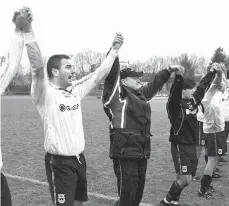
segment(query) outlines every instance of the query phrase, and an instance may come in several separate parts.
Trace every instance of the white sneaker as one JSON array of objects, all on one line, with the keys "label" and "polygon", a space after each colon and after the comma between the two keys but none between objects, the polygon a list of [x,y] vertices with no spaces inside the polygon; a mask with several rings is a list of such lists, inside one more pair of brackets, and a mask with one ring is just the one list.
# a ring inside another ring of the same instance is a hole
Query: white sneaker
[{"label": "white sneaker", "polygon": [[229,140],[227,140],[227,143],[229,143]]}]

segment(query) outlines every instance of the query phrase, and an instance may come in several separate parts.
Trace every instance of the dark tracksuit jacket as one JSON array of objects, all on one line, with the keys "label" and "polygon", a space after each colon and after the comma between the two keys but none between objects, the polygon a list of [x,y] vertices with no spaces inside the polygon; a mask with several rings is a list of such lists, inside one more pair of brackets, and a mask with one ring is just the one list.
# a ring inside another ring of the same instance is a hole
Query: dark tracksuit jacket
[{"label": "dark tracksuit jacket", "polygon": [[208,72],[202,79],[193,95],[193,99],[182,99],[182,94],[183,80],[182,76],[178,75],[175,76],[174,82],[172,86],[170,91],[170,95],[167,104],[167,109],[168,117],[170,121],[171,125],[170,132],[170,136],[169,141],[175,144],[194,145],[196,144],[196,142],[198,123],[196,115],[198,110],[197,106],[201,104],[202,99],[204,98],[205,93],[209,88],[215,76],[216,72],[215,71],[211,72]]},{"label": "dark tracksuit jacket", "polygon": [[105,80],[103,94],[103,99],[104,109],[110,121],[110,159],[119,158],[149,159],[150,155],[150,140],[151,132],[150,134],[151,122],[151,109],[150,105],[148,101],[154,96],[156,95],[159,90],[163,87],[164,83],[168,80],[170,76],[170,72],[167,70],[163,70],[158,73],[157,74],[152,82],[149,83],[145,86],[137,91],[135,91],[127,87],[122,85],[120,79],[120,72],[119,57],[115,61],[109,74]]}]

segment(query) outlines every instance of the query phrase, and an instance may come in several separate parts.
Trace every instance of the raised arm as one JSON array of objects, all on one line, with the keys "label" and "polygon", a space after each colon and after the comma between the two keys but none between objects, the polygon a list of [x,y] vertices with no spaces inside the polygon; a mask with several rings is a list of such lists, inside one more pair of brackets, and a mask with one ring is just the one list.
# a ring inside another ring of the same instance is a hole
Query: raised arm
[{"label": "raised arm", "polygon": [[171,73],[176,72],[178,71],[183,72],[184,68],[182,66],[178,65],[173,65],[168,68],[170,69],[165,69],[157,73],[153,80],[146,85],[144,86],[140,89],[141,91],[148,101],[152,99],[157,93],[159,91],[160,91],[165,83],[166,82],[167,82],[170,77]]},{"label": "raised arm", "polygon": [[31,94],[35,103],[38,104],[43,104],[45,100],[47,88],[48,86],[48,80],[44,65],[44,61],[38,44],[35,38],[35,36],[31,26],[32,16],[31,12],[28,8],[25,12],[24,10],[24,15],[22,16],[20,22],[21,20],[22,29],[24,33],[24,39],[29,59],[32,69],[32,79]]},{"label": "raised arm", "polygon": [[157,92],[161,90],[165,82],[167,82],[170,77],[171,72],[167,69],[165,69],[163,70],[158,72],[155,76],[153,80],[146,85],[144,86],[140,89],[141,91],[148,101],[154,97],[157,93]]},{"label": "raised arm", "polygon": [[212,99],[220,85],[222,81],[222,73],[218,72],[209,88],[205,94],[204,99],[203,97],[202,103],[205,108],[209,105]]},{"label": "raised arm", "polygon": [[73,83],[73,87],[72,88],[74,93],[75,88],[76,89],[78,89],[81,99],[87,95],[92,89],[108,75],[116,58],[117,58],[118,52],[123,42],[123,38],[122,36],[118,34],[115,38],[111,49],[105,60],[102,62],[101,66],[92,73],[84,77],[80,80]]},{"label": "raised arm", "polygon": [[20,63],[22,58],[23,48],[23,40],[22,33],[19,31],[17,31],[15,30],[12,35],[11,40],[10,38],[9,48],[5,57],[6,58],[5,62],[2,62],[0,66],[0,94],[2,94],[5,90],[15,75],[18,71]]},{"label": "raised arm", "polygon": [[[110,71],[110,72],[106,78],[104,82],[103,97],[103,103],[106,104],[111,101],[114,97],[116,95],[114,95],[116,91],[117,90],[120,83],[120,67],[119,58],[117,57],[114,62]],[[110,50],[108,53],[109,54]]]},{"label": "raised arm", "polygon": [[180,74],[176,74],[174,81],[170,90],[170,93],[167,104],[166,105],[168,115],[170,119],[175,118],[179,114],[180,110],[180,104],[182,96],[183,78]]},{"label": "raised arm", "polygon": [[204,98],[205,94],[209,88],[215,76],[217,69],[213,67],[201,80],[195,91],[193,95],[194,100],[196,104],[196,106],[199,105],[203,98]]}]

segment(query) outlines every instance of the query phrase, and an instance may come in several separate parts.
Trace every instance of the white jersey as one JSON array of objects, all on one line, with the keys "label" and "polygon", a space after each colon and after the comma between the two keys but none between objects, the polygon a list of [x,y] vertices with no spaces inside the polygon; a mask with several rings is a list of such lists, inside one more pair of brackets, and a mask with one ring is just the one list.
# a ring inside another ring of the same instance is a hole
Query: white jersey
[{"label": "white jersey", "polygon": [[32,79],[31,94],[41,117],[44,127],[45,139],[44,146],[46,152],[66,156],[79,156],[84,150],[85,146],[85,142],[82,118],[81,103],[82,98],[86,96],[96,84],[109,74],[111,68],[117,56],[117,51],[113,49],[111,51],[107,57],[96,71],[82,78],[81,80],[73,82],[72,86],[71,86],[65,90],[59,88],[48,81],[47,74],[44,68],[39,47],[36,42],[32,33],[28,34],[25,34],[26,47],[31,64],[35,65],[32,72]]},{"label": "white jersey", "polygon": [[46,151],[52,154],[71,156],[78,155],[83,152],[85,147],[85,143],[83,127],[82,119],[81,102],[80,96],[77,92],[73,94],[73,93],[67,90],[62,90],[51,83],[46,85],[46,89],[45,93],[41,96],[32,97],[41,99],[37,104],[35,100],[35,102],[43,123],[44,125],[45,141],[44,146]]},{"label": "white jersey", "polygon": [[[18,71],[22,56],[23,50],[23,37],[21,32],[16,31],[11,35],[10,39],[9,46],[5,54],[4,53],[5,61],[0,61],[0,96],[3,93],[13,78]],[[2,167],[3,165],[2,158],[1,145],[0,148],[0,171]]]},{"label": "white jersey", "polygon": [[203,125],[203,129],[204,133],[212,133],[224,131],[225,127],[225,122],[224,109],[222,105],[222,92],[218,90],[217,89],[216,85],[212,85],[207,92],[202,102],[204,106],[204,111],[205,121]]},{"label": "white jersey", "polygon": [[203,112],[202,109],[201,105],[198,105],[197,119],[199,122],[205,122],[205,117]]},{"label": "white jersey", "polygon": [[227,80],[227,86],[225,92],[223,94],[223,102],[222,102],[224,110],[225,120],[225,121],[229,121],[229,80]]},{"label": "white jersey", "polygon": [[5,59],[5,61],[0,61],[0,94],[2,94],[5,90],[15,75],[18,71],[20,63],[22,58],[23,48],[24,41],[23,40],[23,36],[21,32],[16,31],[11,35],[8,49],[4,55]]}]

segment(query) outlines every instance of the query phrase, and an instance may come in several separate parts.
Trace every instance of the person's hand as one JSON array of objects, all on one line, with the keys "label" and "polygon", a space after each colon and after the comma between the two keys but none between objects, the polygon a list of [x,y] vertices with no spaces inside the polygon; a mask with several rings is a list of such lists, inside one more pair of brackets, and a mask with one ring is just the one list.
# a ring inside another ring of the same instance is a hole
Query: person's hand
[{"label": "person's hand", "polygon": [[119,50],[123,43],[124,38],[123,37],[121,33],[116,33],[116,35],[112,43],[112,48],[116,50]]},{"label": "person's hand", "polygon": [[172,74],[173,71],[175,74],[182,75],[183,75],[185,70],[184,67],[183,67],[179,65],[173,65],[169,67],[169,70]]},{"label": "person's hand", "polygon": [[222,74],[222,69],[219,63],[214,62],[211,66],[210,71],[215,71],[219,74]]},{"label": "person's hand", "polygon": [[16,30],[19,30],[25,33],[27,33],[31,31],[32,30],[32,26],[31,24],[33,20],[33,16],[31,11],[28,7],[24,7],[18,11],[14,12],[14,15],[12,20],[16,27]]}]

